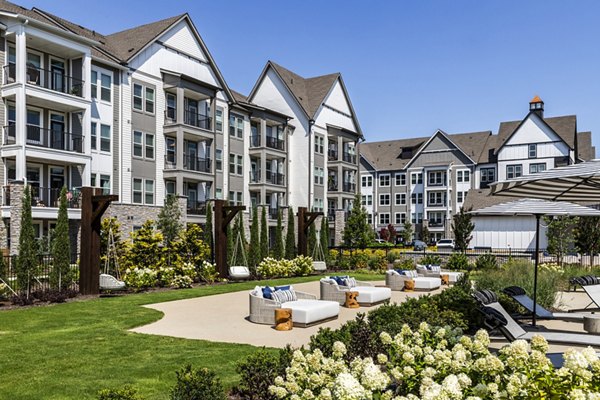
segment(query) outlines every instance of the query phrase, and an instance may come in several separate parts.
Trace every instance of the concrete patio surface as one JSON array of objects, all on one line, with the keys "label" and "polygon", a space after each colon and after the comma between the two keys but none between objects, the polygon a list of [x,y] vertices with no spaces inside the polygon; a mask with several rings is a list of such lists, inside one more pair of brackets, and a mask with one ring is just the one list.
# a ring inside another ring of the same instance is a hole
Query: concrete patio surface
[{"label": "concrete patio surface", "polygon": [[[282,348],[288,344],[297,347],[308,344],[310,337],[318,332],[319,328],[338,328],[345,322],[355,318],[358,313],[364,313],[377,307],[363,307],[356,309],[349,309],[341,307],[338,319],[307,328],[298,328],[285,332],[276,331],[269,325],[256,324],[248,321],[249,305],[249,290],[147,305],[145,307],[163,312],[164,316],[156,322],[132,329],[132,332],[182,338]],[[561,293],[557,299],[557,308],[584,308],[589,302],[587,295],[580,291]],[[542,329],[563,330],[573,332],[585,333],[582,323],[567,322],[555,320],[538,322]],[[400,303],[410,297],[415,297],[430,293],[439,293],[441,289],[431,292],[404,292],[392,291],[392,302]],[[297,290],[319,295],[319,281],[292,285]],[[551,345],[549,352],[564,352],[567,348],[579,346],[563,345]],[[494,340],[490,347],[499,348],[508,343],[506,340]],[[383,286],[385,282],[381,281],[373,284]]]}]

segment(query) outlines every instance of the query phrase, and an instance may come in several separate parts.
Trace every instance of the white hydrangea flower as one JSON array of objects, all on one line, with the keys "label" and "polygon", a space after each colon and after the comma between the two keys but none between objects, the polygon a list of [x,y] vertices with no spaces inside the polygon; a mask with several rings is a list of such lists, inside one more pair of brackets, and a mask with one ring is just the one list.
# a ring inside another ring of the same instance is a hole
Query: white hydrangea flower
[{"label": "white hydrangea flower", "polygon": [[345,344],[339,341],[336,341],[333,346],[333,355],[337,357],[341,357],[346,354],[347,350]]},{"label": "white hydrangea flower", "polygon": [[367,392],[365,389],[355,377],[349,373],[342,373],[337,376],[333,389],[333,394],[336,398],[348,400],[364,400],[367,396]]},{"label": "white hydrangea flower", "polygon": [[388,361],[388,357],[384,354],[378,354],[377,357],[377,362],[380,364],[386,364]]},{"label": "white hydrangea flower", "polygon": [[388,345],[392,343],[392,337],[386,332],[381,332],[380,336],[380,340],[381,340],[383,344]]}]

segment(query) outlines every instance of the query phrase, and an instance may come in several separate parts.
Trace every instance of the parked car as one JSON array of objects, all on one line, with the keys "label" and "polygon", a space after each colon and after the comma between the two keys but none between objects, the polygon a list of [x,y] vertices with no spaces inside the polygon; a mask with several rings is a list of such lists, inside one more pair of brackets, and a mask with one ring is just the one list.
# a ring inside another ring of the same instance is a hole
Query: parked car
[{"label": "parked car", "polygon": [[427,246],[426,243],[420,240],[415,240],[413,243],[413,250],[416,251],[423,251],[425,250]]},{"label": "parked car", "polygon": [[442,249],[443,250],[454,250],[455,246],[455,244],[454,239],[442,239],[437,242],[437,246],[438,250]]}]

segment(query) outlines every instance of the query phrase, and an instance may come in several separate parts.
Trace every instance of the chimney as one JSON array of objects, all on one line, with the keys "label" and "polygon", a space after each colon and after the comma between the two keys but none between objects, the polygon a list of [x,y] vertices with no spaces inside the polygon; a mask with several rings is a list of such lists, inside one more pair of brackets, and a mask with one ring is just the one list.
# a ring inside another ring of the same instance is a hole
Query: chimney
[{"label": "chimney", "polygon": [[543,119],[544,115],[544,103],[539,96],[536,95],[530,102],[529,105],[530,112],[532,112],[536,114],[541,118]]}]

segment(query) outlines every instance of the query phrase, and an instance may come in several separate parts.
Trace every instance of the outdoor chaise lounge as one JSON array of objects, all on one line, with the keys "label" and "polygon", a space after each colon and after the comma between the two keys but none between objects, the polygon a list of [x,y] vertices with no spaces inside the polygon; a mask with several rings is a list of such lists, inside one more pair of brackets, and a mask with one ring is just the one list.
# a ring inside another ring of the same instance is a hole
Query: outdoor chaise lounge
[{"label": "outdoor chaise lounge", "polygon": [[569,310],[570,312],[591,311],[600,311],[600,278],[595,276],[582,276],[571,279],[571,283],[580,285],[584,290],[589,297],[591,301],[585,308],[581,309],[577,309]]},{"label": "outdoor chaise lounge", "polygon": [[441,278],[441,275],[448,275],[448,281],[451,285],[457,282],[463,274],[462,272],[447,271],[443,271],[439,265],[425,265],[417,264],[416,269],[419,276],[428,277]]},{"label": "outdoor chaise lounge", "polygon": [[315,295],[303,292],[293,290],[292,286],[286,288],[295,295],[296,300],[281,301],[271,298],[266,298],[262,287],[257,286],[249,295],[250,308],[249,320],[254,323],[274,325],[275,321],[274,311],[278,308],[288,308],[292,310],[292,315],[293,325],[299,327],[306,327],[334,319],[338,318],[339,312],[339,306],[338,302],[317,300]]},{"label": "outdoor chaise lounge", "polygon": [[386,286],[392,290],[399,291],[403,290],[406,281],[410,280],[414,281],[414,290],[418,290],[429,291],[437,289],[441,286],[441,277],[426,277],[418,276],[417,271],[404,271],[388,270],[386,273]]},{"label": "outdoor chaise lounge", "polygon": [[[536,307],[536,318],[549,320],[553,319],[577,322],[582,322],[585,314],[580,313],[558,312],[552,312],[537,304]],[[504,289],[503,292],[512,298],[524,308],[533,314],[533,307],[534,303],[532,299],[528,296],[523,288],[516,286],[512,286]]]},{"label": "outdoor chaise lounge", "polygon": [[[391,289],[384,287],[374,287],[372,283],[356,281],[346,276],[344,277],[326,277],[320,280],[320,298],[323,300],[334,301],[341,305],[345,303],[346,299],[346,292],[350,291],[359,292],[356,299],[361,306],[371,306],[385,301],[391,299]],[[350,285],[346,284],[350,281]]]},{"label": "outdoor chaise lounge", "polygon": [[508,340],[513,341],[519,339],[529,340],[536,334],[544,337],[548,342],[570,344],[586,345],[600,347],[600,336],[597,336],[589,334],[573,333],[562,331],[525,331],[509,314],[498,301],[496,294],[488,290],[474,292],[474,296],[481,305],[481,310],[485,317],[486,321],[486,327],[493,329],[498,329]]}]

